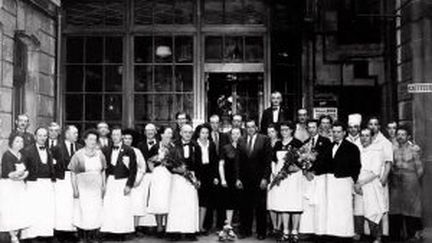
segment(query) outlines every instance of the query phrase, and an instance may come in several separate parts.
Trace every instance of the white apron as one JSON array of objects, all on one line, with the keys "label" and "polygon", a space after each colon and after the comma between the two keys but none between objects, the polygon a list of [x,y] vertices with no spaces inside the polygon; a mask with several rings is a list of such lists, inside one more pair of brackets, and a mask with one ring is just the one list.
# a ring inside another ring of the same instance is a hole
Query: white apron
[{"label": "white apron", "polygon": [[[303,176],[302,171],[299,171],[288,175],[289,176],[282,181],[281,180],[280,184],[269,189],[267,197],[267,209],[270,210],[280,212],[303,212],[303,191],[302,193],[303,185]],[[272,162],[272,174],[278,174],[283,167],[285,162],[284,158],[287,152],[288,151],[277,151],[276,154],[278,160],[276,164]]]},{"label": "white apron", "polygon": [[168,214],[170,198],[171,187],[172,175],[165,166],[160,165],[155,168],[152,174],[149,196],[148,205],[148,212],[152,214]]},{"label": "white apron", "polygon": [[327,174],[314,176],[314,180],[308,181],[305,176],[303,180],[304,184],[303,190],[304,192],[303,196],[304,204],[304,210],[301,216],[299,232],[305,234],[311,234],[324,235],[326,232],[327,216],[326,218],[327,210]]},{"label": "white apron", "polygon": [[167,220],[166,232],[189,233],[195,233],[199,231],[199,207],[198,194],[196,188],[188,181],[184,177],[180,175],[174,174],[172,178],[172,183],[171,198]]},{"label": "white apron", "polygon": [[0,179],[0,232],[5,232],[18,230],[26,228],[30,226],[29,214],[28,207],[28,201],[26,189],[26,185],[24,181],[16,181],[9,179]]},{"label": "white apron", "polygon": [[55,196],[56,211],[55,220],[55,229],[61,231],[76,231],[76,227],[73,224],[74,205],[73,190],[71,182],[71,172],[66,170],[65,174],[65,178],[62,180],[58,178],[54,184]]},{"label": "white apron", "polygon": [[150,190],[150,186],[153,173],[145,173],[140,185],[132,190],[131,198],[132,200],[133,214],[138,217],[138,226],[151,227],[157,225],[156,220],[154,215],[148,212],[148,203]]},{"label": "white apron", "polygon": [[353,182],[352,178],[337,178],[332,174],[327,174],[327,206],[326,235],[341,237],[353,237],[354,235],[353,201]]},{"label": "white apron", "polygon": [[93,230],[101,228],[102,214],[102,176],[99,169],[98,171],[90,171],[77,174],[77,182],[79,193],[79,198],[74,200],[74,213],[73,222],[75,226],[81,229],[86,230]]},{"label": "white apron", "polygon": [[132,205],[131,198],[130,194],[126,196],[124,194],[124,189],[126,185],[127,178],[121,179],[115,179],[114,176],[110,175],[107,180],[106,191],[103,203],[103,208],[102,221],[101,232],[115,233],[119,234],[124,233],[130,233],[135,231],[134,222],[134,218],[132,210]]},{"label": "white apron", "polygon": [[21,238],[26,239],[38,237],[52,237],[54,233],[55,209],[55,205],[54,186],[51,179],[45,179],[39,178],[35,181],[27,181],[27,190],[29,199],[30,221],[30,227],[25,229],[21,233]]}]

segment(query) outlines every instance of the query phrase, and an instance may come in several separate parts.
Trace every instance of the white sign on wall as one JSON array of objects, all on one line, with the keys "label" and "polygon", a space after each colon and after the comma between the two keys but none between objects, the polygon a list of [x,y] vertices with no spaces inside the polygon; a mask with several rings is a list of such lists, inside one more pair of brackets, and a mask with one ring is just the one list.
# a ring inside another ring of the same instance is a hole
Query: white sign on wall
[{"label": "white sign on wall", "polygon": [[313,108],[313,118],[315,119],[319,119],[320,116],[325,115],[329,115],[334,119],[332,120],[337,120],[338,116],[338,108],[334,107],[317,107]]},{"label": "white sign on wall", "polygon": [[432,83],[411,83],[413,84],[408,84],[407,89],[408,89],[408,93],[432,93]]}]

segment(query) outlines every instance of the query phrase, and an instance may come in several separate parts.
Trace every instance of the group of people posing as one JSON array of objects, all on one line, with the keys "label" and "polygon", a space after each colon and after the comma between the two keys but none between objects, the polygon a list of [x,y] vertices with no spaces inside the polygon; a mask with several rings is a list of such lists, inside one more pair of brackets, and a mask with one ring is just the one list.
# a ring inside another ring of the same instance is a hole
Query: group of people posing
[{"label": "group of people posing", "polygon": [[[340,123],[325,115],[318,120],[308,119],[307,110],[299,109],[296,122],[290,121],[287,110],[281,107],[282,97],[279,92],[272,92],[271,108],[264,110],[260,124],[253,119],[244,120],[242,115],[233,115],[229,131],[222,131],[219,115],[210,115],[209,122],[193,127],[187,114],[183,112],[176,113],[176,127],[158,127],[150,122],[145,127],[143,140],[134,130],[112,127],[101,121],[95,129],[89,129],[79,137],[77,126],[68,125],[62,129],[55,123],[35,129],[34,134],[28,133],[29,119],[27,115],[18,115],[15,129],[9,137],[9,149],[2,155],[0,187],[0,232],[9,232],[11,242],[49,242],[54,239],[60,242],[101,242],[104,238],[122,240],[132,233],[152,233],[170,240],[194,240],[212,230],[215,217],[220,241],[251,237],[254,231],[259,241],[271,236],[283,241],[298,242],[300,234],[313,236],[316,242],[332,241],[337,242],[360,240],[363,235],[370,235],[375,242],[381,242],[383,236],[389,235],[389,228],[394,237],[420,238],[421,226],[421,180],[423,168],[419,155],[419,147],[409,140],[409,129],[394,123],[388,125],[388,139],[381,132],[378,118],[372,116],[363,128],[360,113],[348,116],[348,124]],[[307,167],[289,161],[295,152],[307,149],[314,155]],[[255,220],[256,230],[251,229]],[[267,225],[269,214],[271,224]],[[389,226],[389,213],[392,218]]]}]

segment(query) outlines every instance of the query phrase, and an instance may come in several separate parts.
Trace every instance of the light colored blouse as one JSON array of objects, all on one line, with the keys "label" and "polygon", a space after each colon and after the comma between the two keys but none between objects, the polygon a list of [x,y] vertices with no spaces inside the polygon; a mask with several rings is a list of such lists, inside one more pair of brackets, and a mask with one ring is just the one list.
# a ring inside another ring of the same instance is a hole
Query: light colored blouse
[{"label": "light colored blouse", "polygon": [[96,166],[92,168],[101,168],[101,172],[107,168],[107,164],[106,159],[101,150],[95,150],[95,154],[89,154],[84,147],[75,153],[71,159],[68,169],[76,174],[86,172],[90,170],[89,166],[87,162],[90,160],[97,162],[99,162],[101,166]]}]

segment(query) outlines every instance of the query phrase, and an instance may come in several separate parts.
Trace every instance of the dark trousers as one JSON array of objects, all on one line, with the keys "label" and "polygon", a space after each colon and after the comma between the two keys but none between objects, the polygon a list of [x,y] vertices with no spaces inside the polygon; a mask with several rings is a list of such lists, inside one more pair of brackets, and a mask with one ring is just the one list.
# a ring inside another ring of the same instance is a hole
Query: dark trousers
[{"label": "dark trousers", "polygon": [[244,187],[242,194],[242,200],[240,208],[240,233],[244,235],[252,235],[252,227],[254,216],[255,214],[256,220],[256,233],[265,237],[267,229],[267,223],[266,199],[266,190],[260,190],[257,185],[256,187]]},{"label": "dark trousers", "polygon": [[364,234],[364,225],[365,221],[367,222],[370,230],[370,235],[375,238],[383,236],[382,235],[382,229],[381,222],[378,224],[375,223],[369,220],[362,216],[354,216],[354,220],[355,232],[360,235]]},{"label": "dark trousers", "polygon": [[401,215],[389,215],[390,223],[390,237],[393,239],[397,240],[401,240],[408,239],[414,237],[416,232],[422,230],[423,226],[421,218]]},{"label": "dark trousers", "polygon": [[225,221],[226,217],[226,213],[224,209],[217,208],[213,207],[209,207],[206,212],[204,224],[204,228],[208,230],[212,230],[214,226],[215,216],[215,212],[216,214],[216,228],[217,230],[221,230],[223,228]]}]

